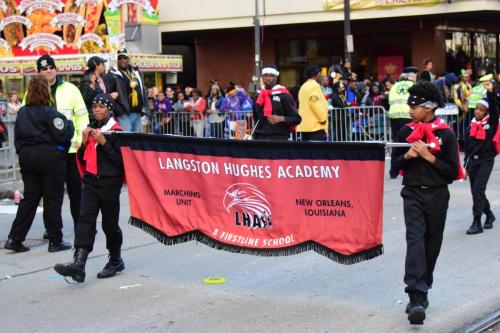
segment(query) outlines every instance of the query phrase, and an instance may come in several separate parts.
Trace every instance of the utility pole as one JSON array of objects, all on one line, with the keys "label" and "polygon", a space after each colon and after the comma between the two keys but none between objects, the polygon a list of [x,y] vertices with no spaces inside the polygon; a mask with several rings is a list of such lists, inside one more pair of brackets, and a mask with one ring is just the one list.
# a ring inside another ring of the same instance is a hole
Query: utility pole
[{"label": "utility pole", "polygon": [[348,0],[344,0],[344,41],[345,61],[351,62],[351,54],[353,51],[353,36],[351,35],[350,18],[350,1]]},{"label": "utility pole", "polygon": [[255,90],[256,92],[259,88],[260,68],[260,32],[259,9],[259,0],[255,0],[255,15],[254,19],[255,51],[255,76],[254,74],[253,79],[255,86]]}]

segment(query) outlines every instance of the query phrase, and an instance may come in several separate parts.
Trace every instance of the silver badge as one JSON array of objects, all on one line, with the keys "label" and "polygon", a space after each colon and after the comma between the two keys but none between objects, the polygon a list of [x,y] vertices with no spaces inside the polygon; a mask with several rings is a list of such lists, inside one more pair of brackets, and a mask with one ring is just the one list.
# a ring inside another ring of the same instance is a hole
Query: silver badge
[{"label": "silver badge", "polygon": [[47,66],[47,59],[46,61],[45,59],[41,61],[41,67],[43,67]]},{"label": "silver badge", "polygon": [[53,123],[56,129],[61,130],[64,128],[64,123],[63,119],[59,118],[55,118],[54,120],[53,118]]}]

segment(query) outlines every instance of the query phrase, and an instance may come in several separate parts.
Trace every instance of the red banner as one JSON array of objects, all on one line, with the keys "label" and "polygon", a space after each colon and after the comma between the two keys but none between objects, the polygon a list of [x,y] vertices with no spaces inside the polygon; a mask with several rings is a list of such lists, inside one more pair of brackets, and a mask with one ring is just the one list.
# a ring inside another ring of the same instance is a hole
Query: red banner
[{"label": "red banner", "polygon": [[382,57],[377,58],[378,63],[377,67],[378,77],[378,81],[381,81],[389,77],[395,80],[399,79],[399,77],[403,69],[404,64],[404,60],[403,56],[386,56]]},{"label": "red banner", "polygon": [[150,233],[166,244],[197,240],[218,249],[268,256],[287,255],[313,250],[338,262],[349,264],[372,258],[382,253],[382,226],[384,145],[375,143],[357,144],[239,141],[215,140],[125,133],[117,134],[121,141],[130,201],[131,223]]}]

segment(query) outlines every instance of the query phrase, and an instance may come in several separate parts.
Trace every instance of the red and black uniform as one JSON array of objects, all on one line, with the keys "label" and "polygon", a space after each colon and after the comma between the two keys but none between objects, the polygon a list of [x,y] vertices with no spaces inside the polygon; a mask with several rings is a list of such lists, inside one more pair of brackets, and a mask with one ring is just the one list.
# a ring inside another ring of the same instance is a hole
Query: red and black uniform
[{"label": "red and black uniform", "polygon": [[488,93],[487,98],[489,106],[489,114],[479,122],[474,118],[466,131],[464,148],[465,156],[464,165],[470,176],[470,184],[473,200],[473,212],[474,218],[480,220],[483,213],[487,215],[492,214],[489,202],[485,193],[487,184],[493,168],[496,154],[493,139],[497,132],[499,121],[499,112],[496,97],[494,93]]},{"label": "red and black uniform", "polygon": [[[83,173],[82,209],[75,233],[75,248],[82,248],[92,252],[95,239],[97,217],[100,209],[102,216],[102,227],[106,237],[106,246],[111,254],[120,252],[122,243],[122,233],[118,223],[119,219],[120,203],[119,199],[124,176],[123,161],[118,143],[115,136],[106,136],[107,142],[103,145],[97,144],[93,136],[89,135],[88,143],[81,146],[76,154]],[[105,124],[100,129],[97,124],[93,124],[92,128],[98,128],[103,132],[112,131],[123,131],[114,118],[109,118]]]},{"label": "red and black uniform", "polygon": [[[301,118],[296,108],[295,102],[293,98],[286,88],[277,85],[270,89],[262,89],[259,94],[254,107],[253,115],[256,126],[253,137],[258,140],[288,140],[293,127],[301,123]],[[271,115],[284,116],[284,122],[274,124],[270,124],[266,118]]]},{"label": "red and black uniform", "polygon": [[418,294],[427,299],[427,290],[433,286],[433,272],[441,248],[449,198],[448,184],[452,183],[459,175],[460,170],[457,138],[453,131],[438,118],[429,123],[409,123],[399,131],[397,141],[412,143],[419,140],[435,144],[435,149],[430,149],[437,159],[433,165],[420,157],[407,160],[403,158],[409,148],[395,148],[394,153],[394,161],[398,168],[404,169],[403,188],[400,194],[403,198],[407,248],[404,281],[406,285],[405,291],[411,295]]}]

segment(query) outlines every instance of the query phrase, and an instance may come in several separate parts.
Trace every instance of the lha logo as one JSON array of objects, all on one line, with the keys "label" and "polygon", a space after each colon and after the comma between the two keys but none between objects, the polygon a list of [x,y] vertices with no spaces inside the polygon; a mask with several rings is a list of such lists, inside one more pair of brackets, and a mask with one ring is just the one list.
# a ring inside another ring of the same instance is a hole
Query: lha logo
[{"label": "lha logo", "polygon": [[272,226],[271,219],[272,221],[271,206],[264,194],[254,185],[246,183],[237,183],[230,186],[226,189],[223,204],[228,213],[233,213],[235,217],[235,225],[250,228],[271,228]]}]

